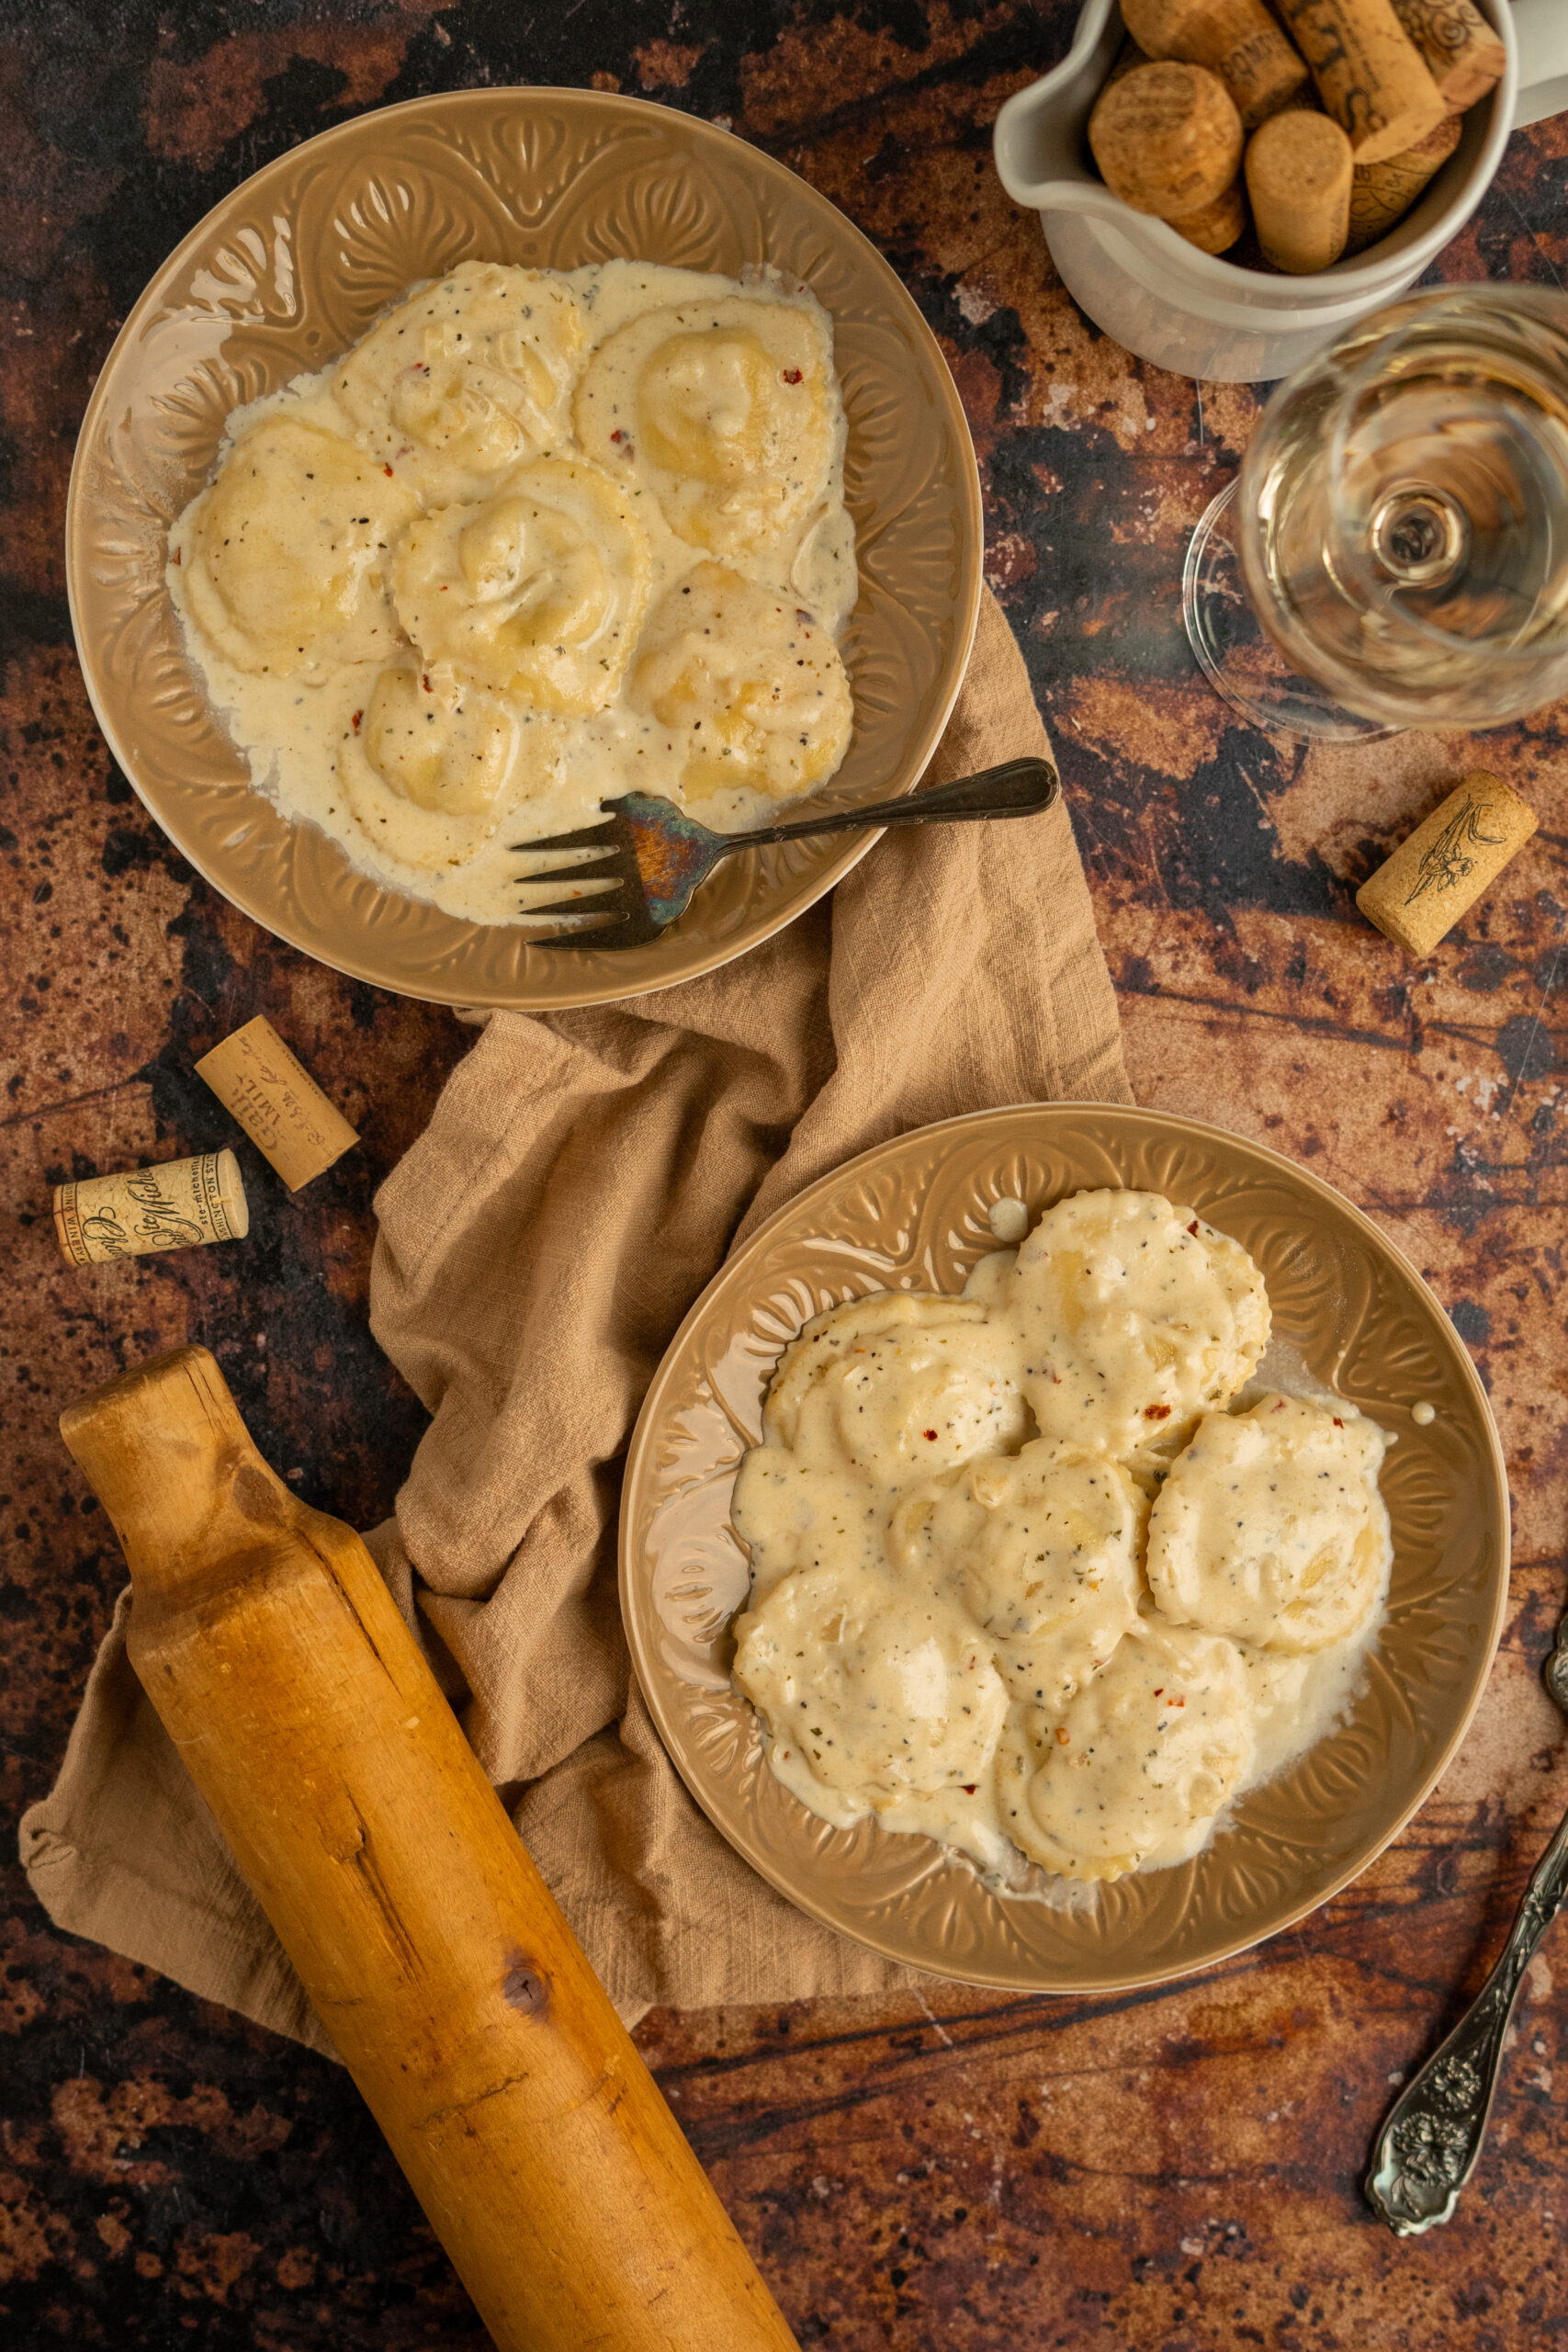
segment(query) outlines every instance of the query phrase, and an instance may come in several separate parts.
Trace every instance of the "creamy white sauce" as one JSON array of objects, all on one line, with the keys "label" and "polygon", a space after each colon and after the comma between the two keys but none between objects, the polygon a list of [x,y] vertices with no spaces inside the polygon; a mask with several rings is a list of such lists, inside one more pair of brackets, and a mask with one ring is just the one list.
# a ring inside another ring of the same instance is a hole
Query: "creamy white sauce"
[{"label": "creamy white sauce", "polygon": [[1202,1849],[1240,1796],[1305,1752],[1352,1704],[1384,1610],[1393,1544],[1377,1478],[1385,1435],[1328,1392],[1287,1396],[1261,1274],[1235,1242],[1157,1196],[1102,1192],[1058,1204],[1017,1251],[997,1251],[976,1266],[962,1298],[878,1293],[817,1318],[785,1351],[769,1392],[762,1442],[740,1465],[732,1513],[753,1562],[750,1600],[737,1624],[736,1684],[760,1712],[769,1767],[814,1813],[842,1826],[867,1815],[963,1850],[1014,1892],[1168,1866]]},{"label": "creamy white sauce", "polygon": [[[171,528],[167,581],[190,658],[255,782],[289,819],[316,825],[384,885],[478,923],[503,923],[561,892],[559,880],[521,890],[515,843],[598,822],[601,800],[634,790],[663,795],[722,831],[776,820],[781,800],[818,787],[843,756],[849,695],[834,643],[857,597],[853,534],[841,494],[845,418],[832,359],[831,321],[807,290],[767,271],[739,280],[619,260],[563,275],[468,266],[402,302],[347,356],[231,415],[212,491],[198,495]],[[204,548],[204,518],[244,436],[281,418],[357,451],[369,491],[344,497],[364,530],[319,533],[320,560],[353,570],[358,604],[347,630],[303,624],[285,662],[247,640],[212,585],[232,548]],[[457,594],[499,610],[458,526],[520,481],[530,497],[551,465],[607,485],[614,510],[545,488],[558,505],[530,512],[551,527],[559,580],[594,558],[620,603],[590,642],[623,666],[617,689],[596,709],[553,708],[551,679],[508,684],[490,651],[437,628]],[[643,652],[671,640],[670,598],[704,565],[741,584],[707,596],[731,617],[724,662],[682,685],[679,644],[646,693],[636,685]],[[799,684],[797,655],[809,656],[812,741],[773,725],[766,766],[736,746],[746,649],[759,643],[761,689]],[[423,752],[422,718],[457,746],[474,791],[451,790],[457,752],[418,800],[410,798],[398,745]],[[799,402],[810,398],[744,461],[734,456],[769,400]],[[654,394],[671,428],[658,464],[634,424]],[[457,519],[415,581],[410,549],[444,514]],[[406,714],[374,698],[389,665],[409,671]],[[549,283],[558,319],[522,298]],[[719,747],[703,775],[692,764],[697,741]],[[716,450],[717,488],[701,471]],[[410,381],[432,388],[411,408]]]}]

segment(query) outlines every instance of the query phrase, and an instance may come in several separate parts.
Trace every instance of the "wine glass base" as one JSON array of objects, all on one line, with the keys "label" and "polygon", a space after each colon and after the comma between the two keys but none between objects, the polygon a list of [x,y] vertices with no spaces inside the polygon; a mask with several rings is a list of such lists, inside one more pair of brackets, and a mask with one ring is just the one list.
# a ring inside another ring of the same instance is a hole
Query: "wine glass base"
[{"label": "wine glass base", "polygon": [[1195,529],[1186,555],[1183,577],[1183,614],[1190,643],[1211,686],[1243,718],[1262,729],[1303,740],[1350,741],[1388,738],[1403,729],[1359,718],[1335,702],[1313,681],[1292,670],[1258,623],[1247,595],[1232,531],[1230,512],[1237,488],[1235,480],[1212,501]]}]

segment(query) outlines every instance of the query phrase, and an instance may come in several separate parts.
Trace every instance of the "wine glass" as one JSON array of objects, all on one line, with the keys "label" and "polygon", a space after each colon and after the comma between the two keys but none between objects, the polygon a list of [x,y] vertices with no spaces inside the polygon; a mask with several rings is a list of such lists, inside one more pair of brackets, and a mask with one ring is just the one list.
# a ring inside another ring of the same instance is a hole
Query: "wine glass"
[{"label": "wine glass", "polygon": [[1480,286],[1421,293],[1373,313],[1276,389],[1236,480],[1209,505],[1188,548],[1182,602],[1190,640],[1211,684],[1247,719],[1278,733],[1346,741],[1425,727],[1488,727],[1521,717],[1568,692],[1568,296],[1546,288]]}]

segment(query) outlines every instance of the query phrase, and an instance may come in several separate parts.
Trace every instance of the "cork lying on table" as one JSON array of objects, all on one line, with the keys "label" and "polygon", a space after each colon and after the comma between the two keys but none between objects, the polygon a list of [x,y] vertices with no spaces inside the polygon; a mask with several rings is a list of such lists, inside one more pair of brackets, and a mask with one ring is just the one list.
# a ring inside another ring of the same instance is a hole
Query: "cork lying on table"
[{"label": "cork lying on table", "polygon": [[63,1184],[53,1189],[53,1219],[62,1253],[69,1263],[81,1265],[244,1238],[249,1231],[249,1210],[242,1177],[232,1151],[225,1151]]},{"label": "cork lying on table", "polygon": [[339,1113],[265,1017],[258,1015],[197,1061],[196,1069],[292,1192],[297,1191],[325,1170],[358,1141],[357,1133]]},{"label": "cork lying on table", "polygon": [[1416,957],[1429,954],[1539,827],[1535,811],[1499,779],[1484,772],[1473,772],[1444,799],[1357,893],[1357,905],[1369,921]]}]

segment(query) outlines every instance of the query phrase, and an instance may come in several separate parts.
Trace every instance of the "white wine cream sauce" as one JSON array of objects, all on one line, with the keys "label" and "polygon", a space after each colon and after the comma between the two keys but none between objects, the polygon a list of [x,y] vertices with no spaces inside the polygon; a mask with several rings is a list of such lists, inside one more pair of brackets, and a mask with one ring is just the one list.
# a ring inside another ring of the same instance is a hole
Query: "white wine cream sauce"
[{"label": "white wine cream sauce", "polygon": [[807,290],[764,271],[739,280],[620,260],[564,274],[472,262],[404,299],[341,359],[231,415],[214,479],[172,526],[166,578],[191,658],[254,778],[288,818],[316,824],[383,884],[480,924],[518,921],[525,901],[558,899],[559,881],[520,894],[514,843],[598,821],[600,801],[634,789],[664,795],[720,831],[750,829],[828,779],[849,746],[853,706],[837,640],[857,595],[853,532],[842,498],[844,424],[829,316]]}]

